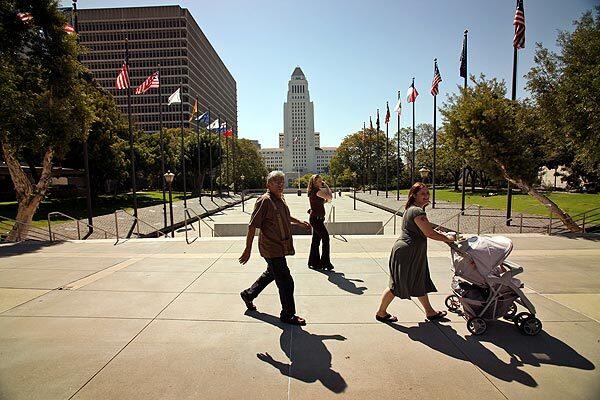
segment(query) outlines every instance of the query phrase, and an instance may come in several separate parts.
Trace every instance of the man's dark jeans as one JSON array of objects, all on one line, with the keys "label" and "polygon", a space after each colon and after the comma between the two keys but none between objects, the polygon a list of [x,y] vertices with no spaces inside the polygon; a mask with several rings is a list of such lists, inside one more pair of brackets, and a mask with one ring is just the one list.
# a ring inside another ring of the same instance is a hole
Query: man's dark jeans
[{"label": "man's dark jeans", "polygon": [[267,265],[267,269],[256,281],[250,288],[245,291],[252,301],[261,293],[264,288],[274,281],[279,289],[279,295],[282,307],[280,317],[283,319],[288,319],[292,317],[296,314],[295,304],[293,295],[294,289],[294,282],[290,273],[285,257],[277,258],[265,258]]}]

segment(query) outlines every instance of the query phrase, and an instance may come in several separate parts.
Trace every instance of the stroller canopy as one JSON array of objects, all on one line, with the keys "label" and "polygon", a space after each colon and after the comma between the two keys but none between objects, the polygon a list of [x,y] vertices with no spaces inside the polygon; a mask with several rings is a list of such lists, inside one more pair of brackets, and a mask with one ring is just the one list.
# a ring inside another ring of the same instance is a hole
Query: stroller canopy
[{"label": "stroller canopy", "polygon": [[501,264],[508,256],[511,252],[513,248],[512,242],[509,238],[501,236],[494,236],[490,237],[482,236],[476,236],[469,238],[466,242],[466,246],[461,249],[467,253],[474,261],[479,272],[484,276],[489,275],[495,267]]}]

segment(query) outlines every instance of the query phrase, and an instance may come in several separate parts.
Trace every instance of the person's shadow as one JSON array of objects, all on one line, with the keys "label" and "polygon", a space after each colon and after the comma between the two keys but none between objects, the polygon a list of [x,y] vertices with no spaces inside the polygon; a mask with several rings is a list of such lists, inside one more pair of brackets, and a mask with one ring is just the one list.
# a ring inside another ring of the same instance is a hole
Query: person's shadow
[{"label": "person's shadow", "polygon": [[[347,387],[345,379],[336,371],[331,368],[332,357],[324,343],[325,340],[334,340],[345,341],[346,337],[339,335],[323,335],[311,334],[299,326],[291,326],[282,323],[274,316],[256,311],[247,311],[245,315],[278,327],[283,330],[280,336],[280,346],[290,361],[290,364],[276,360],[268,353],[258,353],[257,358],[272,365],[283,375],[308,383],[313,383],[319,381],[328,389],[335,393],[343,393]],[[288,331],[293,337],[290,343]]]},{"label": "person's shadow", "polygon": [[[538,387],[537,382],[532,376],[519,368],[526,364],[537,366],[544,364],[563,366],[587,370],[595,370],[594,364],[563,342],[542,331],[538,336],[532,337],[525,336],[518,332],[513,325],[502,321],[495,321],[481,337],[472,335],[464,337],[460,335],[449,325],[436,324],[428,322],[421,322],[417,326],[405,327],[396,323],[388,323],[390,327],[405,334],[411,339],[424,344],[433,349],[456,359],[472,363],[485,372],[501,380],[508,382],[515,381],[530,387]],[[510,356],[510,361],[507,363],[498,358],[492,351],[481,344],[485,341],[489,342],[504,349]],[[440,338],[439,332],[446,338]]]},{"label": "person's shadow", "polygon": [[328,281],[334,284],[344,291],[354,294],[358,295],[362,295],[368,288],[364,286],[357,286],[354,282],[364,283],[364,281],[360,279],[350,279],[346,278],[344,273],[333,271],[335,270],[316,270],[323,274],[328,276]]}]

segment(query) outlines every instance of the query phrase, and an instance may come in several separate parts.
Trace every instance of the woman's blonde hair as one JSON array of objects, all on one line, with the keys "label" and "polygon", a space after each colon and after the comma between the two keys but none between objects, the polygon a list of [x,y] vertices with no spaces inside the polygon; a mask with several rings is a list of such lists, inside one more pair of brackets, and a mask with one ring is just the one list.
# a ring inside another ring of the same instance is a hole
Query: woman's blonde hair
[{"label": "woman's blonde hair", "polygon": [[310,195],[313,191],[317,191],[321,188],[316,188],[315,186],[315,182],[317,178],[322,177],[318,174],[313,174],[315,175],[312,175],[309,181],[307,188],[307,193]]},{"label": "woman's blonde hair", "polygon": [[408,197],[407,201],[405,205],[405,210],[412,206],[415,202],[416,198],[416,196],[422,188],[427,188],[427,187],[424,183],[420,182],[415,182],[412,186],[409,191]]}]

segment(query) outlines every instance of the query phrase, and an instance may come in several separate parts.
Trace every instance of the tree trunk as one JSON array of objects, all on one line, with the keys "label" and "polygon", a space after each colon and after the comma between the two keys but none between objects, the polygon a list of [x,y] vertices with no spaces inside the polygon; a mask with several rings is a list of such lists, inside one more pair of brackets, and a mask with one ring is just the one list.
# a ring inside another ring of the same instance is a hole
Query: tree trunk
[{"label": "tree trunk", "polygon": [[458,191],[459,190],[459,186],[460,170],[456,171],[450,171],[451,174],[453,178],[454,184],[454,191]]},{"label": "tree trunk", "polygon": [[3,155],[13,182],[18,203],[18,210],[16,218],[16,222],[8,236],[9,241],[26,240],[32,219],[39,205],[44,198],[50,182],[52,166],[53,149],[49,146],[45,151],[42,162],[42,169],[39,181],[34,185],[29,179],[22,169],[13,149],[4,136],[0,139],[2,147]]},{"label": "tree trunk", "polygon": [[476,171],[472,169],[470,169],[469,173],[471,180],[471,193],[475,193],[476,179]]},{"label": "tree trunk", "polygon": [[518,187],[525,193],[530,195],[542,204],[550,208],[551,212],[554,214],[563,222],[564,226],[572,232],[580,232],[582,229],[575,223],[571,217],[557,206],[554,202],[544,195],[536,191],[532,186],[520,179],[513,179],[507,174],[505,166],[496,159],[494,161],[499,165],[505,178]]}]

